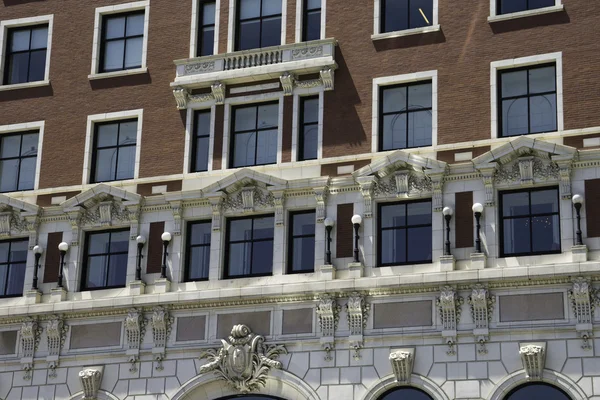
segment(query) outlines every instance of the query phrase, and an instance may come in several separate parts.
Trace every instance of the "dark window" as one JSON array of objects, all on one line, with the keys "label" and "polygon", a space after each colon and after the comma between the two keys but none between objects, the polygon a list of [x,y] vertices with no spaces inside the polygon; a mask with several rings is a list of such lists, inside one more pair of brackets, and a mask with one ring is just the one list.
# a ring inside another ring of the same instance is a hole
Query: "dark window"
[{"label": "dark window", "polygon": [[288,264],[288,273],[303,272],[310,272],[314,271],[315,253],[315,223],[316,215],[314,211],[303,211],[290,214],[290,226]]},{"label": "dark window", "polygon": [[29,82],[42,81],[45,77],[48,37],[48,25],[40,25],[21,28],[8,29],[7,33],[8,39],[6,46],[6,51],[4,85],[16,84]]},{"label": "dark window", "polygon": [[137,120],[126,120],[114,122],[95,124],[95,131],[91,177],[92,183],[128,179],[134,178],[134,172],[136,152],[137,128]]},{"label": "dark window", "polygon": [[421,201],[386,204],[379,204],[379,222],[379,265],[382,266],[432,262],[432,229],[431,200]]},{"label": "dark window", "polygon": [[117,230],[119,231],[91,232],[86,234],[86,243],[82,279],[82,290],[89,290],[122,287],[126,285],[129,239],[129,230]]},{"label": "dark window", "polygon": [[212,1],[201,2],[200,7],[198,32],[197,45],[197,56],[202,56],[213,55],[214,51],[215,18],[215,2]]},{"label": "dark window", "polygon": [[187,232],[187,244],[186,255],[187,265],[185,273],[185,281],[191,281],[206,280],[208,278],[210,259],[211,229],[212,225],[210,221],[201,221],[199,222],[189,222]]},{"label": "dark window", "polygon": [[519,386],[511,391],[504,399],[507,400],[571,400],[571,398],[563,391],[551,385],[543,383],[530,383]]},{"label": "dark window", "polygon": [[433,21],[433,0],[381,0],[381,33],[390,32],[423,27],[432,25]]},{"label": "dark window", "polygon": [[281,44],[282,0],[238,0],[237,5],[236,50],[245,50],[273,46],[277,46]]},{"label": "dark window", "polygon": [[304,0],[303,5],[303,23],[302,40],[305,41],[317,40],[321,38],[321,0]]},{"label": "dark window", "polygon": [[231,152],[231,156],[230,167],[238,167],[271,164],[277,163],[277,146],[279,107],[278,103],[267,103],[258,105],[246,106],[242,106],[233,108]]},{"label": "dark window", "polygon": [[278,397],[271,396],[265,395],[232,395],[234,396],[229,396],[220,398],[217,400],[230,400],[235,399],[254,400],[285,400]]},{"label": "dark window", "polygon": [[500,71],[498,79],[499,95],[499,112],[500,136],[511,136],[534,133],[557,131],[557,113],[556,76],[555,65],[540,66],[521,68],[514,70]]},{"label": "dark window", "polygon": [[546,188],[500,193],[501,228],[501,256],[512,256],[554,253],[560,253],[561,249],[560,240],[560,223],[558,190]]},{"label": "dark window", "polygon": [[192,141],[192,157],[191,172],[199,172],[208,170],[209,143],[211,123],[211,114],[210,110],[203,110],[201,111],[196,111],[194,118],[194,131]]},{"label": "dark window", "polygon": [[299,161],[315,159],[317,158],[318,150],[318,136],[319,114],[319,96],[315,96],[313,97],[300,97],[300,108],[299,141],[299,152],[298,159]]},{"label": "dark window", "polygon": [[505,14],[524,11],[547,7],[555,6],[555,0],[497,0],[497,14]]},{"label": "dark window", "polygon": [[144,25],[145,13],[137,11],[132,13],[103,16],[103,22],[101,43],[100,62],[99,72],[108,72],[139,68],[142,66],[142,57],[144,33]]},{"label": "dark window", "polygon": [[380,91],[379,122],[380,142],[379,146],[382,151],[388,150],[428,146],[432,145],[432,82],[420,82],[396,86],[382,87]]},{"label": "dark window", "polygon": [[9,240],[0,242],[0,297],[22,296],[23,291],[29,240],[25,239],[19,239],[17,240]]},{"label": "dark window", "polygon": [[273,253],[274,221],[273,215],[268,216],[259,216],[247,218],[231,219],[227,220],[227,240],[226,265],[225,278],[231,278],[272,275]]},{"label": "dark window", "polygon": [[395,388],[388,391],[381,396],[380,396],[378,400],[433,400],[432,397],[427,394],[422,390],[411,387],[401,387],[399,388]]},{"label": "dark window", "polygon": [[38,147],[38,132],[26,132],[17,134],[9,134],[0,136],[0,192],[8,192],[34,189],[35,176],[36,170]]}]

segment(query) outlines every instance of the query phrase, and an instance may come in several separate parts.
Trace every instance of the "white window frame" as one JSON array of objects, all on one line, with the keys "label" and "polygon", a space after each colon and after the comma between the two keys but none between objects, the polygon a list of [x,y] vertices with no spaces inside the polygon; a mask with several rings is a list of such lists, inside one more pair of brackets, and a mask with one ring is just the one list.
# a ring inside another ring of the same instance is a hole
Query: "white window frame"
[{"label": "white window frame", "polygon": [[[54,14],[41,16],[0,21],[0,91],[5,90],[19,89],[31,87],[45,86],[50,84],[49,78],[51,54],[52,42],[53,22]],[[41,25],[44,24],[48,24],[47,52],[44,79],[39,81],[8,85],[6,84],[2,84],[4,76],[4,71],[6,59],[7,33],[9,29],[30,26]]]},{"label": "white window frame", "polygon": [[372,40],[378,40],[399,37],[430,32],[436,32],[440,30],[439,19],[439,0],[432,0],[433,4],[432,3],[433,15],[431,25],[429,26],[389,32],[381,32],[381,24],[382,16],[381,14],[382,6],[381,2],[384,0],[374,0],[374,23],[373,34],[371,37]]},{"label": "white window frame", "polygon": [[138,123],[137,129],[136,146],[134,169],[134,177],[130,179],[114,181],[117,182],[126,182],[134,180],[138,178],[139,174],[141,148],[143,117],[143,109],[133,110],[92,115],[88,115],[87,120],[83,172],[82,181],[82,185],[91,184],[91,170],[93,147],[93,142],[95,130],[95,124],[99,123],[115,121],[136,118]]},{"label": "white window frame", "polygon": [[[88,77],[90,80],[144,73],[147,73],[147,59],[148,37],[149,20],[150,4],[149,0],[140,1],[110,6],[100,7],[95,9],[95,18],[93,40],[93,45],[91,71]],[[124,13],[137,10],[144,10],[144,31],[141,66],[140,68],[119,71],[99,73],[99,62],[101,50],[102,22],[103,17],[109,15]]]},{"label": "white window frame", "polygon": [[[295,42],[298,43],[302,42],[302,38],[303,19],[303,9],[305,0],[296,0],[296,18],[295,25],[296,23],[295,34]],[[321,0],[321,25],[320,38],[321,40],[326,38],[326,0]]]},{"label": "white window frame", "polygon": [[490,14],[488,18],[488,22],[493,22],[502,21],[526,17],[550,13],[564,11],[564,5],[562,4],[562,0],[555,0],[555,4],[552,6],[518,12],[503,14],[497,14],[497,0],[490,0]]},{"label": "white window frame", "polygon": [[[189,58],[197,58],[197,45],[198,31],[200,24],[199,17],[201,14],[200,7],[204,1],[201,0],[193,0],[192,3],[191,31],[190,42],[190,47]],[[215,0],[215,29],[214,40],[213,55],[217,55],[218,53],[219,34],[220,20],[220,8],[221,0]]]},{"label": "white window frame", "polygon": [[[294,88],[293,101],[293,110],[291,156],[292,162],[305,162],[298,160],[299,129],[300,105],[300,98],[303,97],[318,95],[319,104],[318,111],[318,136],[317,159],[322,159],[323,141],[323,129],[324,107],[324,88],[311,88],[307,89],[299,88]],[[315,161],[313,160],[305,160],[308,161]]]},{"label": "white window frame", "polygon": [[[33,121],[35,122],[22,123],[6,125],[0,126],[0,135],[31,131],[38,130],[38,151],[36,163],[36,168],[34,182],[34,187],[32,190],[18,191],[20,193],[34,191],[39,189],[39,183],[41,166],[42,152],[43,141],[45,125],[45,121]],[[11,193],[17,193],[16,191]]]},{"label": "white window frame", "polygon": [[[284,96],[282,91],[262,94],[244,96],[229,98],[225,99],[223,144],[222,157],[222,163],[221,168],[231,170],[236,169],[262,167],[268,167],[274,165],[278,165],[282,163],[282,148],[283,126],[283,114]],[[232,115],[231,110],[232,106],[243,105],[250,105],[256,103],[260,103],[278,100],[278,113],[277,156],[277,160],[275,164],[262,165],[258,166],[238,167],[229,167],[229,157],[231,129],[231,121]]]},{"label": "white window frame", "polygon": [[[378,78],[373,79],[372,104],[372,152],[376,153],[380,152],[379,147],[379,138],[382,132],[379,132],[379,92],[381,87],[410,83],[430,80],[432,85],[432,129],[431,146],[415,148],[423,151],[437,146],[438,126],[438,74],[437,70],[430,70],[421,72]],[[409,151],[414,148],[406,148],[400,150]]]},{"label": "white window frame", "polygon": [[[557,133],[564,130],[563,90],[562,61],[562,52],[554,52],[545,54],[491,62],[490,67],[490,82],[491,104],[491,139],[499,138],[498,129],[498,71],[529,66],[533,66],[538,64],[555,63],[556,75],[556,87],[557,127]],[[532,135],[531,133],[522,135],[523,136]]]},{"label": "white window frame", "polygon": [[[235,29],[237,17],[237,10],[236,8],[237,0],[229,0],[228,32],[227,49],[227,53],[234,52],[235,46],[235,36],[236,34]],[[281,36],[280,45],[286,44],[287,0],[282,0],[281,32]],[[251,51],[256,50],[258,51],[259,49],[248,50]]]},{"label": "white window frame", "polygon": [[[215,133],[216,111],[216,103],[213,99],[213,101],[206,103],[189,104],[187,110],[186,124],[185,141],[183,173],[184,177],[192,176],[212,171],[213,167],[214,139]],[[193,159],[193,154],[194,146],[193,142],[194,138],[194,116],[196,111],[202,111],[204,110],[210,110],[211,114],[210,127],[208,157],[208,166],[207,171],[195,172],[191,172],[191,163]]]}]

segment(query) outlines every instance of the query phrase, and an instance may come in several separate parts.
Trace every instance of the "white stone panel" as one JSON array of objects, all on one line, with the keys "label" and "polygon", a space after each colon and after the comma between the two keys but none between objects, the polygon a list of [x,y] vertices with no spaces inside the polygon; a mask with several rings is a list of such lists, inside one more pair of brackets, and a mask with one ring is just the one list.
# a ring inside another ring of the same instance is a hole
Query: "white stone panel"
[{"label": "white stone panel", "polygon": [[288,369],[289,372],[301,378],[305,375],[308,370],[309,366],[309,353],[303,352],[305,353],[295,353],[292,355]]}]

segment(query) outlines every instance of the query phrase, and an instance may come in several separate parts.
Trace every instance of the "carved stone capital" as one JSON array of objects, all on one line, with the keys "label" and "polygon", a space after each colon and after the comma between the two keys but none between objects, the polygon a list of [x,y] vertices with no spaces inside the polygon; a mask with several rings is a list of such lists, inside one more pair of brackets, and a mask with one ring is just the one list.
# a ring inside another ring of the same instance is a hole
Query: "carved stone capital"
[{"label": "carved stone capital", "polygon": [[173,90],[173,94],[175,98],[177,105],[177,109],[179,110],[183,110],[187,108],[187,106],[189,95],[189,91],[184,88],[178,87],[174,89]]},{"label": "carved stone capital", "polygon": [[360,187],[361,192],[363,199],[363,214],[364,218],[372,218],[373,212],[373,204],[372,200],[375,181],[376,178],[373,176],[364,176],[356,179]]},{"label": "carved stone capital", "polygon": [[481,175],[485,190],[485,206],[489,207],[494,206],[494,184],[497,165],[496,163],[491,163],[479,168],[478,169]]},{"label": "carved stone capital", "polygon": [[545,367],[546,343],[521,343],[520,345],[519,352],[527,378],[531,380],[538,380],[542,379],[544,367]]},{"label": "carved stone capital", "polygon": [[296,80],[296,76],[293,74],[288,72],[284,72],[280,77],[280,80],[284,94],[284,96],[288,96],[292,95]]},{"label": "carved stone capital", "polygon": [[226,88],[225,84],[224,84],[220,82],[216,82],[211,85],[211,91],[216,102],[216,104],[223,104],[225,98]]},{"label": "carved stone capital", "polygon": [[94,366],[85,368],[79,372],[79,379],[82,387],[84,400],[96,400],[100,388],[103,375],[104,366]]},{"label": "carved stone capital", "polygon": [[225,196],[224,192],[214,196],[209,197],[208,200],[210,201],[212,209],[212,231],[220,231],[221,225],[221,219],[222,213],[223,203]]},{"label": "carved stone capital", "polygon": [[396,382],[400,384],[409,384],[413,369],[415,348],[405,348],[403,349],[393,349],[389,356],[390,363],[391,363],[393,372],[396,378]]},{"label": "carved stone capital", "polygon": [[325,91],[328,91],[333,90],[334,86],[334,69],[330,68],[325,68],[320,71],[320,77]]}]

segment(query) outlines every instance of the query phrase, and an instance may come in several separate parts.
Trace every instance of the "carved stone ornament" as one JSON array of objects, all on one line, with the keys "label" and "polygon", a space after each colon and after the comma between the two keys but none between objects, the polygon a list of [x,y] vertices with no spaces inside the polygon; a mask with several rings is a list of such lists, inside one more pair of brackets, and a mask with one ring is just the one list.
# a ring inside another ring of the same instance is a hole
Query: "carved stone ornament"
[{"label": "carved stone ornament", "polygon": [[321,341],[322,346],[326,352],[325,360],[332,361],[331,352],[335,345],[335,331],[336,331],[339,319],[339,313],[341,309],[334,297],[326,293],[319,298],[316,311],[318,316],[320,326],[322,334]]},{"label": "carved stone ornament", "polygon": [[457,326],[460,320],[461,311],[461,307],[464,301],[462,297],[458,296],[454,288],[449,286],[442,287],[442,289],[439,296],[436,301],[443,329],[442,332],[442,336],[448,345],[448,349],[447,353],[454,356],[455,352],[454,345],[456,341],[456,332]]},{"label": "carved stone ornament", "polygon": [[21,361],[22,367],[25,372],[23,379],[26,380],[30,380],[32,376],[31,371],[33,367],[33,360],[35,352],[37,349],[41,335],[42,328],[39,325],[37,319],[29,316],[21,325],[20,334],[20,339]]},{"label": "carved stone ornament", "polygon": [[223,203],[223,209],[227,211],[249,213],[256,211],[254,210],[260,208],[265,209],[274,207],[274,201],[273,194],[261,188],[253,186],[244,186],[241,190],[226,197]]},{"label": "carved stone ornament", "polygon": [[431,178],[423,174],[406,169],[402,169],[395,172],[388,177],[383,178],[376,182],[374,189],[374,194],[379,197],[390,197],[394,196],[398,198],[402,198],[425,195],[429,194],[433,192],[433,186]]},{"label": "carved stone ornament", "polygon": [[204,62],[198,62],[191,64],[186,64],[183,71],[184,75],[191,75],[205,73],[209,72],[213,72],[215,68],[215,61],[206,61]]},{"label": "carved stone ornament", "polygon": [[360,349],[363,345],[363,331],[366,325],[368,314],[370,308],[365,299],[364,295],[357,292],[352,292],[346,305],[348,324],[350,331],[350,338],[349,336],[350,347],[354,349],[354,359],[356,360],[360,359]]},{"label": "carved stone ornament", "polygon": [[547,161],[531,155],[517,158],[518,159],[511,164],[499,167],[495,172],[495,184],[530,186],[534,184],[549,181],[558,181],[560,168],[557,164],[551,161]]},{"label": "carved stone ornament", "polygon": [[473,322],[475,326],[473,332],[479,344],[478,351],[481,354],[487,354],[487,349],[485,344],[489,337],[489,323],[492,317],[493,309],[495,302],[495,297],[489,295],[489,291],[482,284],[478,284],[473,287],[471,295],[468,297],[467,301],[470,306]]},{"label": "carved stone ornament", "polygon": [[180,201],[170,201],[171,211],[172,212],[174,225],[172,234],[176,235],[181,235],[181,224],[183,212],[183,203]]},{"label": "carved stone ornament", "polygon": [[364,218],[372,218],[373,214],[373,200],[372,202],[373,195],[373,191],[375,184],[376,177],[372,176],[357,177],[357,182],[360,186],[360,190],[363,198],[363,214]]},{"label": "carved stone ornament", "polygon": [[282,369],[282,364],[276,359],[282,354],[287,354],[287,351],[283,345],[265,345],[263,336],[255,334],[245,325],[234,325],[228,340],[222,339],[222,347],[218,349],[211,349],[201,354],[200,359],[208,358],[210,362],[200,367],[199,374],[205,374],[213,370],[218,377],[226,382],[229,386],[243,394],[257,391],[266,385],[266,378],[271,368]]},{"label": "carved stone ornament", "polygon": [[178,87],[174,89],[173,90],[173,94],[175,98],[178,110],[183,110],[187,108],[188,99],[189,95],[189,91],[184,88]]},{"label": "carved stone ornament", "polygon": [[405,349],[398,349],[394,350],[390,353],[389,358],[395,378],[397,383],[402,384],[409,384],[411,377],[413,369],[414,361],[414,356],[415,348],[407,348]]},{"label": "carved stone ornament", "polygon": [[212,231],[220,231],[221,225],[221,218],[222,214],[225,195],[222,193],[216,196],[208,197],[211,204],[212,212]]},{"label": "carved stone ornament", "polygon": [[319,57],[323,56],[324,45],[315,45],[317,46],[303,47],[292,49],[292,60],[301,60]]},{"label": "carved stone ornament", "polygon": [[325,68],[320,70],[320,77],[325,91],[328,91],[333,90],[334,86],[334,70],[331,68]]},{"label": "carved stone ornament", "polygon": [[162,361],[165,357],[167,340],[170,334],[174,319],[170,315],[167,309],[163,307],[156,307],[153,311],[151,320],[151,324],[153,331],[153,351],[154,358],[157,362],[156,370],[163,370]]},{"label": "carved stone ornament", "polygon": [[317,204],[316,207],[316,213],[317,223],[321,223],[325,220],[326,216],[326,203],[328,192],[328,187],[320,187],[314,189],[314,192]]},{"label": "carved stone ornament", "polygon": [[283,89],[284,95],[285,96],[287,96],[292,95],[295,84],[296,79],[295,75],[288,72],[284,72],[280,77],[280,81]]},{"label": "carved stone ornament", "polygon": [[79,379],[82,387],[83,393],[83,400],[96,400],[101,384],[103,373],[103,366],[97,366],[93,367],[89,367],[85,368],[79,372]]},{"label": "carved stone ornament", "polygon": [[18,236],[29,235],[29,249],[31,250],[37,242],[37,231],[39,224],[39,214],[40,212],[38,207],[15,199],[10,199],[4,195],[0,195],[0,238],[7,238],[13,236]]},{"label": "carved stone ornament", "polygon": [[214,98],[216,102],[216,104],[220,104],[219,105],[224,103],[226,88],[225,84],[218,82],[216,82],[211,85],[211,91]]},{"label": "carved stone ornament", "polygon": [[546,343],[522,343],[520,346],[519,353],[528,379],[533,380],[538,380],[542,379],[544,367],[545,367],[545,355]]},{"label": "carved stone ornament", "polygon": [[130,372],[136,372],[137,368],[136,364],[139,360],[139,354],[141,342],[142,342],[145,330],[145,322],[141,311],[134,308],[128,311],[128,314],[125,320],[125,329],[127,345],[126,353],[129,361],[131,363]]},{"label": "carved stone ornament", "polygon": [[48,378],[57,378],[56,369],[59,364],[59,360],[60,352],[64,344],[68,330],[68,327],[61,316],[52,315],[46,326],[46,332],[48,352],[47,360],[49,371]]},{"label": "carved stone ornament", "polygon": [[590,279],[581,277],[579,277],[574,279],[572,289],[568,291],[569,300],[570,298],[574,314],[577,320],[576,329],[578,333],[583,340],[582,348],[585,350],[591,350],[592,348],[589,340],[593,335],[593,314],[597,299],[596,292],[592,287]]},{"label": "carved stone ornament", "polygon": [[285,195],[285,191],[281,190],[272,192],[274,207],[275,207],[275,226],[283,226],[285,220],[284,215]]}]

